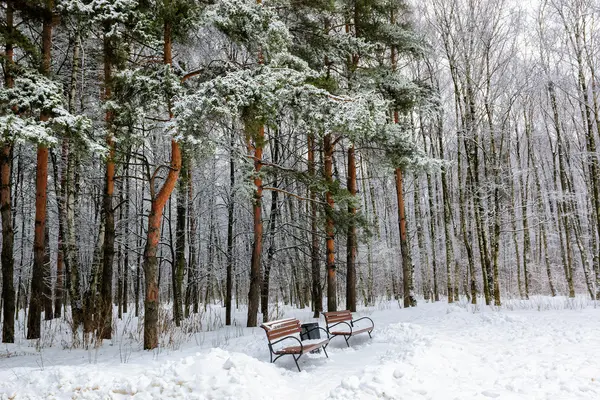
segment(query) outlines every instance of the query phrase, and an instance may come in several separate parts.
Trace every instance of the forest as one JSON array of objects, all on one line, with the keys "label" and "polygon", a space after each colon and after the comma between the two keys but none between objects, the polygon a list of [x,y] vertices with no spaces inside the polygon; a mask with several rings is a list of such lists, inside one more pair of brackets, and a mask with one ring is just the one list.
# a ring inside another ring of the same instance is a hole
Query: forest
[{"label": "forest", "polygon": [[[161,331],[177,325],[213,304],[225,308],[225,325],[242,323],[250,327],[277,317],[280,304],[311,309],[316,318],[323,311],[352,310],[386,299],[411,308],[418,302],[459,301],[500,306],[504,300],[539,295],[600,297],[600,175],[597,144],[600,132],[599,43],[600,8],[594,0],[2,0],[0,14],[2,78],[0,94],[0,174],[2,343],[13,343],[17,335],[39,340],[44,320],[68,320],[73,348],[111,339],[116,320],[129,313],[143,319],[143,349],[157,348]],[[248,319],[235,321],[235,310],[244,310]]]}]

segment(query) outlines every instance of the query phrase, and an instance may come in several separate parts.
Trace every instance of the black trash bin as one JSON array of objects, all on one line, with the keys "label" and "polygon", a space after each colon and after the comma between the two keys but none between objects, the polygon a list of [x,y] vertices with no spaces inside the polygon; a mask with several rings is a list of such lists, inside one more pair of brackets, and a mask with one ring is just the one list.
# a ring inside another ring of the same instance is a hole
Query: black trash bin
[{"label": "black trash bin", "polygon": [[301,325],[301,329],[300,336],[301,340],[318,339],[320,339],[320,330],[318,329],[319,325],[315,322],[316,323],[306,323]]},{"label": "black trash bin", "polygon": [[[300,339],[303,341],[313,339],[320,339],[320,329],[318,329],[319,325],[315,322],[316,323],[306,323],[301,325]],[[320,353],[320,349],[316,349],[311,351],[311,353]]]}]

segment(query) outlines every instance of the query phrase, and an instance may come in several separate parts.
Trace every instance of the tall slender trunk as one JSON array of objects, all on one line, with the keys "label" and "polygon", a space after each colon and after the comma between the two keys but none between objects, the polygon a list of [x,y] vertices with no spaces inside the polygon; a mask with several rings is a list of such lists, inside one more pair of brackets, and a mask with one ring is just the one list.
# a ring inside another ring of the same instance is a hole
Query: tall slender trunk
[{"label": "tall slender trunk", "polygon": [[[433,297],[432,301],[439,301],[437,261],[437,223],[438,219],[436,211],[434,192],[434,186],[431,172],[426,172],[428,196],[428,203],[430,216],[429,221],[430,234],[432,257],[431,256],[432,268],[432,287]],[[425,121],[423,121],[423,114],[419,115],[420,120],[421,132],[423,139],[424,152],[427,152],[427,141],[425,127]],[[430,147],[432,156],[435,156],[434,140],[431,140]],[[443,129],[442,122],[438,120],[437,123],[441,125],[437,129]],[[435,193],[440,193],[437,189],[437,180],[435,183],[436,188]]]},{"label": "tall slender trunk", "polygon": [[234,261],[233,257],[234,235],[235,187],[235,167],[236,169],[234,152],[235,140],[235,132],[232,128],[230,139],[229,160],[229,168],[230,188],[229,199],[227,208],[228,212],[227,233],[227,260],[226,283],[226,295],[225,299],[226,313],[226,325],[231,325],[233,286],[233,265]]},{"label": "tall slender trunk", "polygon": [[333,217],[334,207],[334,200],[331,188],[333,184],[333,158],[334,146],[331,134],[326,134],[323,139],[324,157],[324,175],[328,188],[326,194],[326,240],[326,256],[327,278],[327,306],[329,312],[337,311],[337,299],[336,276],[334,230],[334,221]]},{"label": "tall slender trunk", "polygon": [[[144,221],[143,216],[139,221],[138,241],[136,239],[136,246],[138,254],[137,258],[136,267],[136,277],[134,297],[135,303],[135,316],[139,317],[140,300],[141,284],[141,270],[140,266],[142,265],[142,254],[139,250],[141,249],[143,243]],[[139,208],[144,211],[145,185],[142,185],[141,192],[141,199],[139,202]],[[136,206],[138,206],[137,195],[136,197]]]},{"label": "tall slender trunk", "polygon": [[[323,311],[321,277],[319,261],[319,237],[317,228],[318,224],[317,217],[316,193],[312,185],[309,189],[310,193],[310,213],[311,235],[311,290],[313,317],[318,319],[319,313]],[[315,137],[313,133],[309,133],[308,138],[308,172],[313,181],[316,175],[315,162]]]},{"label": "tall slender trunk", "polygon": [[[537,196],[535,201],[537,210],[540,217],[545,214],[545,206],[544,208],[542,193],[538,167],[535,156],[533,152],[533,147],[531,135],[531,129],[526,129],[528,153],[530,164],[534,174],[534,183]],[[546,228],[546,224],[542,222],[540,225],[541,244],[544,252],[544,261],[550,290],[553,297],[556,296],[556,291],[553,280],[552,275]]]},{"label": "tall slender trunk", "polygon": [[52,286],[51,265],[51,261],[49,243],[49,226],[50,225],[46,224],[44,230],[44,239],[45,243],[44,256],[44,270],[43,274],[44,278],[43,295],[44,320],[51,320],[54,318],[53,307],[53,295]]},{"label": "tall slender trunk", "polygon": [[176,326],[180,326],[183,315],[182,303],[183,299],[183,280],[186,264],[185,254],[186,236],[186,209],[188,184],[187,180],[189,176],[188,172],[189,156],[182,150],[182,167],[178,182],[177,193],[176,218],[176,252],[175,259],[172,265],[173,306],[173,314]]},{"label": "tall slender trunk", "polygon": [[[59,214],[59,233],[62,239],[61,251],[66,272],[67,280],[67,289],[70,301],[72,319],[73,337],[77,339],[77,331],[83,320],[83,305],[81,295],[80,279],[75,228],[76,191],[75,185],[76,169],[78,164],[76,154],[71,151],[72,141],[68,136],[64,138],[62,145],[62,164],[63,168],[61,180],[61,195],[58,202]],[[80,53],[81,47],[79,30],[77,30],[73,39],[73,53],[68,104],[69,112],[74,113],[77,88],[77,75],[80,69]]]},{"label": "tall slender trunk", "polygon": [[[63,250],[64,244],[64,226],[60,226],[64,223],[61,220],[59,211],[59,227],[57,249],[56,272],[56,279],[54,299],[54,318],[60,318],[62,314],[62,310],[64,295],[64,254]],[[65,194],[65,182],[64,176],[60,178],[61,183],[60,186],[60,190],[56,192],[58,196],[64,198]],[[63,201],[57,199],[57,203]],[[59,177],[55,173],[56,179]]]},{"label": "tall slender trunk", "polygon": [[[261,263],[263,235],[262,210],[262,194],[263,190],[260,172],[262,168],[262,159],[265,133],[265,129],[263,124],[254,120],[255,115],[250,115],[245,121],[245,131],[247,138],[248,148],[252,150],[252,157],[254,161],[254,177],[253,181],[255,188],[254,192],[253,211],[253,230],[254,234],[251,260],[250,275],[250,281],[248,299],[248,304],[247,327],[253,327],[257,326],[260,295],[261,279]],[[262,50],[258,55],[258,60],[259,64],[264,64]],[[262,4],[262,0],[255,0],[258,5]]]},{"label": "tall slender trunk", "polygon": [[347,234],[347,261],[346,294],[346,309],[356,313],[356,255],[357,251],[356,228],[354,220],[356,215],[356,208],[353,202],[356,201],[357,187],[357,179],[354,144],[348,148],[348,189],[352,197],[348,207],[349,219],[350,217]]},{"label": "tall slender trunk", "polygon": [[[271,202],[268,231],[268,240],[267,261],[265,264],[261,288],[261,312],[263,315],[263,322],[267,322],[269,318],[268,311],[269,293],[270,273],[274,262],[275,250],[275,232],[279,211],[278,206],[279,193],[276,189],[271,192]],[[271,152],[273,164],[278,164],[280,152],[279,135],[279,131],[276,131],[272,141]],[[273,174],[273,187],[277,188],[279,184],[277,171],[275,170]]]},{"label": "tall slender trunk", "polygon": [[[431,279],[429,265],[429,256],[426,242],[424,229],[422,228],[417,229],[418,261],[419,269],[421,273],[422,291],[425,301],[429,301],[430,299],[432,289],[431,284]],[[414,208],[414,221],[424,221],[422,208],[420,198],[421,200],[421,187],[419,179],[415,175],[413,196]],[[431,221],[434,218],[430,218]]]},{"label": "tall slender trunk", "polygon": [[561,190],[562,198],[559,202],[559,225],[564,232],[565,239],[564,242],[566,253],[563,253],[565,260],[564,266],[565,276],[568,285],[569,297],[575,297],[575,292],[573,280],[573,272],[571,242],[570,234],[571,228],[570,220],[569,218],[567,201],[563,197],[569,197],[566,173],[565,160],[566,155],[565,153],[559,116],[554,85],[554,82],[548,82],[548,89],[553,115],[557,146],[557,153],[559,169],[558,176]]},{"label": "tall slender trunk", "polygon": [[247,327],[253,327],[257,326],[258,320],[258,312],[260,296],[261,278],[261,263],[263,236],[262,207],[263,187],[260,172],[262,168],[262,160],[264,136],[264,126],[261,124],[257,126],[255,121],[246,121],[246,134],[248,138],[248,143],[254,143],[248,146],[252,149],[254,164],[254,191],[253,208],[253,231],[254,233],[252,251],[250,273],[250,284],[248,298],[248,304]]},{"label": "tall slender trunk", "polygon": [[[148,230],[144,254],[143,266],[146,284],[144,326],[144,349],[148,350],[156,348],[158,344],[159,290],[158,279],[158,266],[157,251],[160,238],[161,222],[165,205],[176,185],[182,163],[182,158],[179,143],[173,138],[171,144],[171,159],[169,172],[157,194],[154,193],[154,180],[150,181],[151,195],[151,206],[148,218]],[[167,22],[164,26],[164,64],[172,65],[172,26]],[[169,118],[172,118],[171,108],[169,103]]]},{"label": "tall slender trunk", "polygon": [[199,298],[199,276],[197,268],[197,250],[196,246],[197,224],[197,219],[194,210],[193,183],[193,178],[191,160],[187,170],[188,176],[188,187],[187,191],[188,195],[188,216],[189,220],[188,225],[189,230],[188,234],[189,248],[188,277],[186,292],[186,317],[189,316],[191,306],[192,312],[198,314]]},{"label": "tall slender trunk", "polygon": [[[122,310],[123,290],[123,258],[124,252],[123,250],[124,244],[122,239],[117,244],[117,271],[116,275],[117,281],[117,287],[116,291],[117,299],[116,303],[117,307],[117,318],[122,320],[123,308]],[[124,217],[124,208],[123,206],[125,199],[123,187],[123,180],[121,179],[116,183],[118,184],[119,202],[119,212],[117,225],[120,227],[120,232],[117,234],[122,238],[124,237],[124,231],[123,227]],[[125,170],[123,170],[123,175],[125,175]]]},{"label": "tall slender trunk", "polygon": [[124,207],[124,220],[121,222],[124,224],[123,229],[124,233],[123,238],[124,246],[123,269],[123,278],[122,303],[122,313],[128,313],[129,275],[129,262],[130,244],[129,240],[130,236],[129,234],[130,224],[130,195],[129,158],[125,165],[124,171],[125,187],[124,193],[121,191],[122,207]]},{"label": "tall slender trunk", "polygon": [[[97,336],[102,339],[112,339],[112,299],[113,269],[115,250],[115,213],[113,202],[115,183],[115,157],[116,147],[113,124],[114,116],[112,110],[107,110],[105,116],[105,120],[107,132],[106,142],[108,150],[105,173],[105,184],[103,198],[102,212],[105,223],[103,255],[102,260],[102,269],[100,289],[100,303],[98,313],[99,319]],[[103,54],[104,58],[104,100],[109,102],[111,98],[112,70],[116,50],[112,41],[108,34],[112,27],[112,23],[106,23],[104,30]]]},{"label": "tall slender trunk", "polygon": [[[519,183],[521,199],[522,220],[523,228],[523,263],[524,297],[529,300],[529,289],[530,279],[529,262],[531,254],[531,240],[529,224],[528,211],[529,181],[530,181],[528,173],[526,179],[523,174],[520,178]],[[518,169],[521,168],[520,144],[517,140],[517,158],[519,165]],[[530,158],[528,154],[524,160],[525,164],[525,170],[530,170]],[[530,121],[526,121],[525,128],[526,131],[531,130]],[[527,152],[531,151],[528,142]]]},{"label": "tall slender trunk", "polygon": [[[14,234],[12,216],[11,186],[13,145],[11,141],[4,138],[0,155],[0,213],[2,220],[2,248],[0,257],[2,270],[2,290],[3,307],[2,343],[14,343],[15,303],[14,272]],[[13,87],[14,81],[12,76],[13,60],[13,46],[11,41],[13,26],[13,12],[12,3],[8,0],[6,8],[6,28],[5,63],[4,67],[5,79],[5,84],[7,88]]]},{"label": "tall slender trunk", "polygon": [[[37,148],[36,189],[35,212],[34,249],[34,261],[32,271],[29,311],[27,325],[27,339],[39,339],[41,335],[41,311],[43,300],[43,286],[45,283],[43,279],[45,244],[45,234],[47,199],[48,159],[48,147],[44,144],[39,144]],[[53,24],[52,15],[53,1],[48,1],[48,7],[47,14],[44,18],[42,33],[42,65],[41,72],[45,75],[49,75],[51,67],[51,59]],[[41,117],[41,121],[47,121],[50,117],[44,112]]]},{"label": "tall slender trunk", "polygon": [[403,181],[403,174],[401,168],[395,168],[396,195],[398,204],[398,220],[400,236],[400,244],[402,256],[403,286],[403,301],[404,307],[411,307],[416,306],[416,299],[414,294],[413,277],[413,270],[411,258],[409,251],[406,223]]}]

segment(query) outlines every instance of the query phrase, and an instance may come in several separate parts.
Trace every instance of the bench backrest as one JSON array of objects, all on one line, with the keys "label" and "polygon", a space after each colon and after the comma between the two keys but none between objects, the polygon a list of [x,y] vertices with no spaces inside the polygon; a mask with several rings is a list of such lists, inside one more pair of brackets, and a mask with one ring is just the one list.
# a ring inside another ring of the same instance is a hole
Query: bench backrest
[{"label": "bench backrest", "polygon": [[347,310],[343,310],[345,311],[325,312],[322,314],[324,315],[327,325],[333,324],[339,322],[345,321],[349,321],[353,320],[351,311]]},{"label": "bench backrest", "polygon": [[263,323],[261,326],[265,331],[269,341],[292,335],[301,331],[300,322],[299,320],[293,318],[285,319]]}]

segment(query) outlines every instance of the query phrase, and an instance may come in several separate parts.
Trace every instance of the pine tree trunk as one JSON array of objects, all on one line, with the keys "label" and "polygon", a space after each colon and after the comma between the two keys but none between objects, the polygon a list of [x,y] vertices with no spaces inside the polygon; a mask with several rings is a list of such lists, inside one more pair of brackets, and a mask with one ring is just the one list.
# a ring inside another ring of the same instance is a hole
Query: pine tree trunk
[{"label": "pine tree trunk", "polygon": [[[310,213],[311,235],[311,294],[313,314],[313,318],[318,318],[321,311],[323,311],[322,292],[319,256],[319,243],[320,239],[318,233],[316,194],[314,189],[310,186]],[[314,134],[309,133],[308,138],[308,173],[313,181],[315,178],[315,141]]]},{"label": "pine tree trunk", "polygon": [[[116,303],[117,307],[117,318],[121,320],[123,311],[122,307],[123,295],[123,254],[124,256],[123,247],[123,239],[117,243],[117,291],[116,289],[117,299]],[[123,189],[123,181],[122,178],[118,181],[119,203],[119,213],[117,225],[121,228],[119,235],[122,239],[124,236],[124,231],[123,227],[124,219],[124,209],[123,204],[125,199]],[[123,169],[123,175],[125,175],[125,171]]]},{"label": "pine tree trunk", "polygon": [[351,145],[348,150],[348,189],[352,197],[348,208],[349,218],[350,218],[347,235],[347,256],[346,299],[346,309],[356,313],[356,255],[357,251],[356,234],[356,228],[354,220],[356,215],[356,206],[351,202],[356,201],[357,187],[357,181],[355,155],[354,145]]},{"label": "pine tree trunk", "polygon": [[[279,204],[278,203],[279,193],[276,189],[271,192],[271,202],[268,231],[268,238],[267,261],[265,264],[261,288],[261,312],[263,315],[263,322],[268,322],[269,318],[268,312],[269,294],[270,274],[274,262],[275,250],[275,233],[279,210]],[[279,138],[279,132],[276,131],[272,141],[271,151],[272,161],[276,166],[279,162],[280,149]],[[273,173],[273,183],[272,187],[278,188],[279,183],[276,169]]]},{"label": "pine tree trunk", "polygon": [[[97,336],[101,339],[112,339],[112,299],[113,267],[115,251],[115,211],[113,206],[115,167],[115,154],[116,148],[113,131],[113,111],[107,111],[105,117],[107,132],[106,143],[108,150],[108,157],[106,163],[102,212],[105,223],[104,240],[100,289],[100,296],[98,314],[99,318]],[[112,25],[108,23],[105,27],[104,42],[104,100],[109,101],[111,97],[112,73],[112,66],[115,50],[107,33]]]},{"label": "pine tree trunk", "polygon": [[[141,267],[143,262],[142,259],[142,254],[138,249],[138,253],[136,265],[136,276],[134,297],[135,305],[135,316],[139,317],[140,300],[141,284]],[[137,247],[135,248],[140,249],[143,243],[144,222],[144,218],[142,217],[139,222],[138,240],[136,240]],[[141,193],[140,209],[144,209],[143,205],[144,201],[145,191],[145,186],[142,184]],[[136,207],[138,203],[136,200]]]},{"label": "pine tree trunk", "polygon": [[327,304],[328,312],[337,311],[337,298],[336,277],[335,254],[334,231],[334,221],[333,217],[334,205],[333,193],[330,191],[333,184],[333,158],[334,146],[332,140],[331,134],[324,135],[324,174],[326,183],[328,187],[326,194],[326,199],[327,203],[326,208],[326,256],[327,278]]},{"label": "pine tree trunk", "polygon": [[53,306],[53,293],[52,288],[51,263],[49,243],[49,225],[46,223],[44,230],[44,240],[45,244],[44,253],[44,267],[43,274],[44,278],[43,295],[44,320],[48,321],[54,319]]},{"label": "pine tree trunk", "polygon": [[230,194],[227,208],[228,212],[227,229],[227,259],[226,282],[226,294],[225,298],[226,314],[226,325],[231,325],[232,321],[232,307],[233,285],[233,268],[234,224],[235,190],[235,159],[234,155],[235,135],[233,128],[232,130],[230,140],[230,145],[229,154],[230,158],[229,162]]},{"label": "pine tree trunk", "polygon": [[414,295],[413,270],[411,258],[409,251],[406,223],[404,198],[403,179],[403,174],[400,168],[395,168],[396,195],[398,204],[398,220],[400,236],[400,245],[402,257],[403,285],[403,303],[404,307],[412,307],[416,306],[416,299]]},{"label": "pine tree trunk", "polygon": [[[12,216],[11,186],[13,145],[8,139],[4,139],[0,155],[0,213],[2,220],[2,248],[0,257],[2,274],[2,306],[3,310],[2,343],[14,343],[15,305],[14,270],[14,234]],[[13,59],[13,46],[10,40],[13,28],[13,9],[10,0],[6,7],[6,28],[5,63],[4,67],[5,79],[5,84],[7,88],[13,87],[14,81],[12,77]]]},{"label": "pine tree trunk", "polygon": [[189,156],[184,152],[182,152],[182,168],[179,178],[177,190],[176,221],[176,252],[175,259],[172,265],[173,306],[173,315],[176,326],[180,326],[183,315],[182,305],[183,297],[183,280],[186,264],[185,254],[186,236],[186,209],[188,184],[187,179],[189,178],[188,171],[188,160]]},{"label": "pine tree trunk", "polygon": [[[48,147],[44,144],[39,144],[37,150],[36,185],[35,218],[34,243],[34,260],[33,264],[28,318],[27,325],[27,339],[39,339],[41,335],[41,310],[43,303],[43,287],[44,283],[43,279],[45,242],[45,234],[47,199],[48,157]],[[53,27],[52,15],[44,17],[42,33],[42,73],[46,75],[50,75],[51,63],[52,35]],[[46,114],[42,114],[41,121],[47,121],[50,117]],[[51,0],[48,5],[48,11],[49,15],[53,4]]]},{"label": "pine tree trunk", "polygon": [[[248,147],[252,155],[254,162],[254,177],[253,181],[255,188],[254,192],[253,211],[253,230],[254,234],[251,261],[250,274],[250,281],[248,299],[247,327],[256,327],[258,323],[258,314],[260,297],[261,279],[261,264],[263,233],[262,212],[262,180],[260,174],[262,167],[262,161],[265,132],[265,129],[263,124],[255,120],[255,115],[250,111],[250,115],[245,118],[245,130]],[[264,63],[262,50],[258,55],[258,61],[260,65]],[[262,4],[262,0],[257,0],[257,4]]]},{"label": "pine tree trunk", "polygon": [[124,205],[125,209],[124,212],[125,216],[124,225],[124,239],[123,237],[124,245],[123,270],[123,280],[122,303],[122,313],[128,313],[129,283],[129,256],[130,246],[129,242],[130,216],[130,193],[129,160],[128,158],[124,171],[125,178]]},{"label": "pine tree trunk", "polygon": [[[143,270],[144,268],[146,290],[144,308],[144,350],[150,350],[156,348],[158,344],[159,291],[158,266],[157,252],[161,234],[161,221],[165,205],[176,185],[182,163],[181,152],[178,141],[171,139],[171,159],[169,172],[156,196],[151,193],[151,207],[148,219],[148,231],[144,253]],[[164,64],[172,65],[171,41],[172,37],[172,26],[168,23],[164,24]],[[154,180],[150,182],[151,191],[154,192]],[[169,104],[169,117],[172,118],[171,110]]]},{"label": "pine tree trunk", "polygon": [[188,235],[189,245],[188,281],[186,292],[186,297],[189,292],[189,299],[186,300],[186,316],[189,315],[189,310],[191,304],[192,312],[198,314],[199,296],[198,292],[199,288],[199,276],[197,266],[197,250],[196,246],[197,224],[197,218],[194,210],[193,193],[193,177],[191,163],[191,159],[188,168],[188,201],[189,231]]},{"label": "pine tree trunk", "polygon": [[[27,339],[39,339],[41,334],[41,314],[44,301],[44,286],[46,283],[44,279],[45,243],[46,210],[47,202],[48,155],[48,147],[39,144],[37,154],[36,183],[35,219],[34,242],[34,260],[32,272],[28,320],[27,333]],[[46,115],[42,120],[48,120]]]}]

